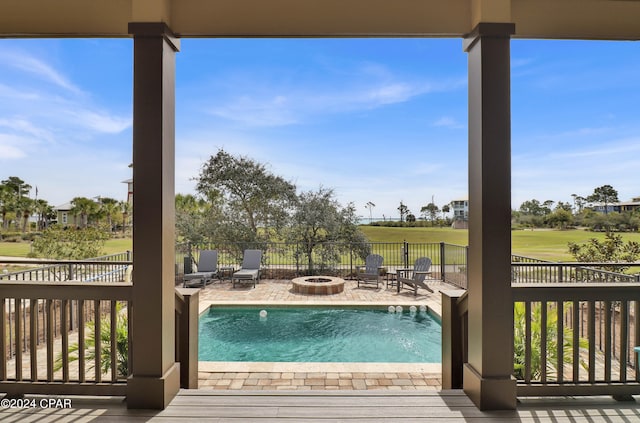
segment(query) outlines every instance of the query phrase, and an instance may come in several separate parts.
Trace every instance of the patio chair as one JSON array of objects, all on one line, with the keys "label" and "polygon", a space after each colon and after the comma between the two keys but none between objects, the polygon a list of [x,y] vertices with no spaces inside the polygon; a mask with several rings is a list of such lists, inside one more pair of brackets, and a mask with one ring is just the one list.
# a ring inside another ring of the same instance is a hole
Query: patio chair
[{"label": "patio chair", "polygon": [[218,275],[218,250],[202,250],[200,253],[197,265],[197,271],[192,273],[185,274],[183,278],[183,287],[191,286],[194,281],[201,281],[202,287],[206,287],[206,283]]},{"label": "patio chair", "polygon": [[359,288],[360,283],[367,284],[375,284],[377,290],[378,285],[381,281],[380,271],[383,263],[383,256],[376,254],[370,254],[366,257],[364,266],[356,266],[356,271],[357,285]]},{"label": "patio chair", "polygon": [[259,279],[262,253],[262,250],[244,250],[243,259],[241,269],[233,273],[232,278],[232,286],[235,287],[235,283],[253,283],[254,288],[256,283]]},{"label": "patio chair", "polygon": [[[426,257],[421,257],[416,260],[412,269],[398,269],[397,284],[398,282],[398,293],[402,289],[413,289],[415,297],[419,287],[433,293],[434,291],[424,282],[426,275],[430,273],[429,269],[431,265],[431,259]],[[411,288],[404,288],[404,285],[407,285]],[[408,277],[410,273],[412,277]]]}]

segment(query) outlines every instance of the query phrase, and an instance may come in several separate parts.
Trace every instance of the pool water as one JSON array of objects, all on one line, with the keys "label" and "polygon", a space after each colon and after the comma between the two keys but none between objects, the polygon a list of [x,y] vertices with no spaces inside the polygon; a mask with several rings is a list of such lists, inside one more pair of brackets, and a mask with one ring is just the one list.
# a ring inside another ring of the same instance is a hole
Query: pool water
[{"label": "pool water", "polygon": [[[309,308],[224,308],[212,307],[200,316],[199,327],[199,361],[298,362],[364,362],[441,363],[441,327],[438,321],[428,313],[420,312],[413,314],[406,311],[402,314],[390,313],[386,310]],[[267,310],[267,318],[259,317],[262,309]]]}]

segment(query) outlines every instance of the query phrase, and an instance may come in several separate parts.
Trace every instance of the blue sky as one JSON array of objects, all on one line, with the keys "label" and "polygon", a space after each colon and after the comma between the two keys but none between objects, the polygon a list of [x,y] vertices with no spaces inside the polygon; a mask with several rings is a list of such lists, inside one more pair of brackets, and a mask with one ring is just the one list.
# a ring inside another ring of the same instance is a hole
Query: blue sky
[{"label": "blue sky", "polygon": [[[176,57],[176,192],[191,193],[201,165],[220,148],[269,164],[270,171],[294,182],[300,190],[315,190],[321,186],[334,188],[340,203],[354,202],[358,213],[368,218],[367,201],[374,202],[373,216],[395,217],[401,200],[416,214],[433,198],[438,206],[467,195],[467,58],[460,39],[218,39],[183,39],[181,51]],[[16,175],[38,189],[38,196],[57,206],[76,196],[108,196],[124,200],[127,186],[120,182],[131,177],[132,39],[9,40],[0,40],[0,179]],[[638,110],[640,95],[640,47],[635,43],[512,40],[512,207],[516,208],[527,199],[571,201],[571,194],[590,195],[594,188],[608,183],[618,190],[622,201],[640,195],[640,121]]]}]

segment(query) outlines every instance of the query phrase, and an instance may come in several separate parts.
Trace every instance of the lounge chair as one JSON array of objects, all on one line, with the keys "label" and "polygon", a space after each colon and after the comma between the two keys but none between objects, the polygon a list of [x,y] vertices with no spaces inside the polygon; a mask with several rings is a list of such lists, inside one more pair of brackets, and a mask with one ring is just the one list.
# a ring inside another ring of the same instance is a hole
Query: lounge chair
[{"label": "lounge chair", "polygon": [[253,283],[254,288],[260,276],[260,268],[261,264],[262,250],[245,250],[244,252],[242,265],[240,270],[233,273],[232,278],[232,286],[235,287],[235,283]]},{"label": "lounge chair", "polygon": [[202,250],[200,253],[197,266],[197,272],[185,274],[183,278],[183,287],[191,286],[192,281],[201,281],[203,287],[212,279],[218,275],[218,250]]},{"label": "lounge chair", "polygon": [[356,273],[358,288],[360,285],[360,283],[367,284],[371,284],[375,283],[377,290],[379,282],[381,283],[380,269],[383,263],[383,256],[376,254],[370,254],[366,257],[364,266],[356,266],[357,275]]},{"label": "lounge chair", "polygon": [[[415,297],[417,295],[418,287],[424,289],[430,292],[434,292],[424,281],[427,274],[430,274],[429,269],[431,265],[431,259],[426,257],[421,257],[416,260],[412,269],[398,269],[398,275],[397,279],[398,285],[398,293],[402,289],[413,289]],[[411,288],[404,288],[404,285],[407,285]],[[411,277],[407,276],[411,273]]]}]

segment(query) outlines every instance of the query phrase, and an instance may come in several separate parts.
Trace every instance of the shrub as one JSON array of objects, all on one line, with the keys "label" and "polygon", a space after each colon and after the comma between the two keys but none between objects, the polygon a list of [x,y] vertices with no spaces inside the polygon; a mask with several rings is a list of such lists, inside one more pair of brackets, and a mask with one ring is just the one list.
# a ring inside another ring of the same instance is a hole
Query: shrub
[{"label": "shrub", "polygon": [[98,256],[101,254],[105,241],[109,238],[109,234],[96,228],[74,229],[63,229],[58,226],[52,226],[43,232],[41,236],[35,239],[33,243],[33,250],[37,256],[55,259],[79,260]]},{"label": "shrub", "polygon": [[[126,378],[128,374],[128,319],[122,303],[118,302],[116,305],[116,340],[115,344],[116,348],[116,372],[118,378]],[[109,316],[101,318],[100,325],[100,343],[101,347],[100,364],[100,369],[102,374],[106,374],[112,367],[111,358],[111,320]],[[88,361],[89,369],[94,368],[95,362],[96,331],[94,322],[88,322],[85,331],[88,335],[85,341],[85,350],[84,359]],[[79,344],[75,343],[70,346],[68,351],[70,363],[79,359]],[[61,370],[63,363],[63,356],[64,352],[60,352],[56,358],[54,365],[54,371]]]},{"label": "shrub", "polygon": [[[541,346],[541,334],[544,329],[546,333],[546,349],[547,353],[546,362],[546,375],[557,375],[557,365],[559,348],[557,344],[557,330],[558,314],[557,310],[551,311],[548,307],[546,328],[542,329],[541,312],[541,306],[538,302],[532,306],[531,325],[531,380],[539,380],[542,373]],[[525,303],[518,302],[514,304],[514,376],[521,380],[525,380],[525,354],[526,348],[525,323],[526,319],[525,312]],[[573,333],[570,328],[565,327],[563,332],[562,357],[564,363],[572,363]],[[588,349],[588,341],[583,338],[579,338],[579,348]],[[581,359],[582,368],[588,369],[587,364]]]}]

